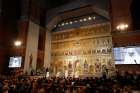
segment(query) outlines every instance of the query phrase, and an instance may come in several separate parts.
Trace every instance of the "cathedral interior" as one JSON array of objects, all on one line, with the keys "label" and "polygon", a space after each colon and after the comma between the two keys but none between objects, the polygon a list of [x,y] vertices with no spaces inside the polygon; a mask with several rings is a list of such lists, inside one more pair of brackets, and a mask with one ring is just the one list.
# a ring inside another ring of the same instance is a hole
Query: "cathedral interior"
[{"label": "cathedral interior", "polygon": [[140,93],[140,0],[0,0],[0,93]]},{"label": "cathedral interior", "polygon": [[[76,77],[91,76],[99,76],[103,73],[107,71],[109,75],[113,75],[114,71],[118,70],[121,71],[128,71],[132,72],[135,71],[140,72],[139,58],[140,60],[140,47],[139,49],[140,41],[140,17],[139,9],[138,0],[74,0],[12,0],[0,0],[0,64],[0,72],[4,74],[8,74],[9,70],[18,73],[25,73],[30,74],[31,70],[36,74],[42,74],[45,69],[49,70],[52,75]],[[21,63],[16,67],[10,62],[14,60],[15,57]],[[128,58],[134,62],[134,64],[128,63],[127,65]],[[133,48],[137,52],[130,52]],[[126,56],[128,51],[130,57]],[[118,62],[119,64],[115,63]]]}]

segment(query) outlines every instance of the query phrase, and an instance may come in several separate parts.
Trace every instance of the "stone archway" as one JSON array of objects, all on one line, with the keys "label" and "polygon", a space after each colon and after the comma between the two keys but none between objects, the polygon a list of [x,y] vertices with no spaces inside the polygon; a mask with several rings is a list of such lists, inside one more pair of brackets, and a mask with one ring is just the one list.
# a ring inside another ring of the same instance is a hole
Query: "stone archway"
[{"label": "stone archway", "polygon": [[[47,16],[46,24],[46,28],[49,30],[52,30],[54,28],[54,24],[55,25],[62,21],[63,20],[73,17],[81,16],[86,14],[93,13],[93,12],[100,15],[109,20],[110,19],[109,14],[109,12],[105,9],[101,8],[100,5],[90,4],[89,3],[91,2],[86,3],[83,5],[81,1],[80,3],[80,0],[79,1],[74,3],[70,3],[69,5],[65,5],[59,8],[58,8],[48,11]],[[77,7],[73,6],[73,4],[79,6]],[[68,7],[70,6],[73,8]]]}]

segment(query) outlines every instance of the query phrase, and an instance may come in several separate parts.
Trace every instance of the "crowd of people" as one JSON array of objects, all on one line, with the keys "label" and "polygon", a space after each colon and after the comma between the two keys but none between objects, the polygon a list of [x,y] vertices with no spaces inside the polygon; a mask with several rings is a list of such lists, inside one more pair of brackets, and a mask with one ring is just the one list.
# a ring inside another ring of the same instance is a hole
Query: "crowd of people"
[{"label": "crowd of people", "polygon": [[68,78],[60,77],[53,77],[47,78],[45,77],[41,78],[32,78],[28,76],[9,77],[4,76],[0,76],[0,93],[140,93],[140,75],[132,74],[126,72],[124,75],[123,73],[123,75],[117,72],[115,76],[109,77],[108,78],[105,74],[101,77],[89,77],[81,79],[82,78],[78,78],[66,77]]}]

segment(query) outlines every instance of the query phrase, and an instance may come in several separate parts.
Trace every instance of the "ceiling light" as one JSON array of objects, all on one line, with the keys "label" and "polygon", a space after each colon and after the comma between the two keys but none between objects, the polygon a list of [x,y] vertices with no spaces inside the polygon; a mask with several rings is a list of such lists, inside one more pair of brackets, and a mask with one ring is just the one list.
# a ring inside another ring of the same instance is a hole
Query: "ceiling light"
[{"label": "ceiling light", "polygon": [[117,30],[121,30],[122,31],[127,29],[128,28],[128,24],[119,24],[116,28]]},{"label": "ceiling light", "polygon": [[64,26],[64,23],[60,24],[63,26]]},{"label": "ceiling light", "polygon": [[87,19],[85,18],[82,20],[87,21]]},{"label": "ceiling light", "polygon": [[73,22],[77,23],[79,21],[76,20]]},{"label": "ceiling light", "polygon": [[57,27],[57,25],[54,25],[54,27]]},{"label": "ceiling light", "polygon": [[89,17],[88,16],[88,20],[91,20],[93,18]]},{"label": "ceiling light", "polygon": [[17,46],[21,46],[22,42],[18,40],[14,42],[14,45]]},{"label": "ceiling light", "polygon": [[94,15],[93,19],[95,20],[96,18]]},{"label": "ceiling light", "polygon": [[81,19],[78,21],[83,22],[83,20]]},{"label": "ceiling light", "polygon": [[68,25],[70,23],[67,22],[64,24]]},{"label": "ceiling light", "polygon": [[70,24],[73,24],[72,20],[71,22],[70,20]]}]

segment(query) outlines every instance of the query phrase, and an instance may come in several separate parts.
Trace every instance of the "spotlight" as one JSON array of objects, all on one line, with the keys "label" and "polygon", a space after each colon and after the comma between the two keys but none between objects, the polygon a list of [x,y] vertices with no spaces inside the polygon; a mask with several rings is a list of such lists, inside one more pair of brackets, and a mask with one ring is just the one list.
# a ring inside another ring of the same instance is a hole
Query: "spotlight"
[{"label": "spotlight", "polygon": [[60,24],[63,26],[64,26],[64,23]]},{"label": "spotlight", "polygon": [[70,24],[73,24],[72,20],[71,22],[70,20]]},{"label": "spotlight", "polygon": [[121,30],[122,31],[127,29],[128,28],[128,24],[119,24],[116,28],[117,30]]},{"label": "spotlight", "polygon": [[125,24],[125,27],[128,28],[128,26],[129,25]]},{"label": "spotlight", "polygon": [[57,25],[54,25],[54,27],[57,27]]},{"label": "spotlight", "polygon": [[68,25],[70,23],[66,22],[65,25]]},{"label": "spotlight", "polygon": [[87,21],[87,19],[85,18],[82,20]]},{"label": "spotlight", "polygon": [[83,20],[81,19],[78,21],[83,22]]},{"label": "spotlight", "polygon": [[14,45],[18,47],[19,46],[21,46],[22,42],[18,40],[14,42]]},{"label": "spotlight", "polygon": [[77,23],[79,21],[76,20],[73,22]]},{"label": "spotlight", "polygon": [[91,20],[93,18],[89,17],[88,16],[88,20]]},{"label": "spotlight", "polygon": [[95,20],[96,18],[94,15],[93,19]]}]

